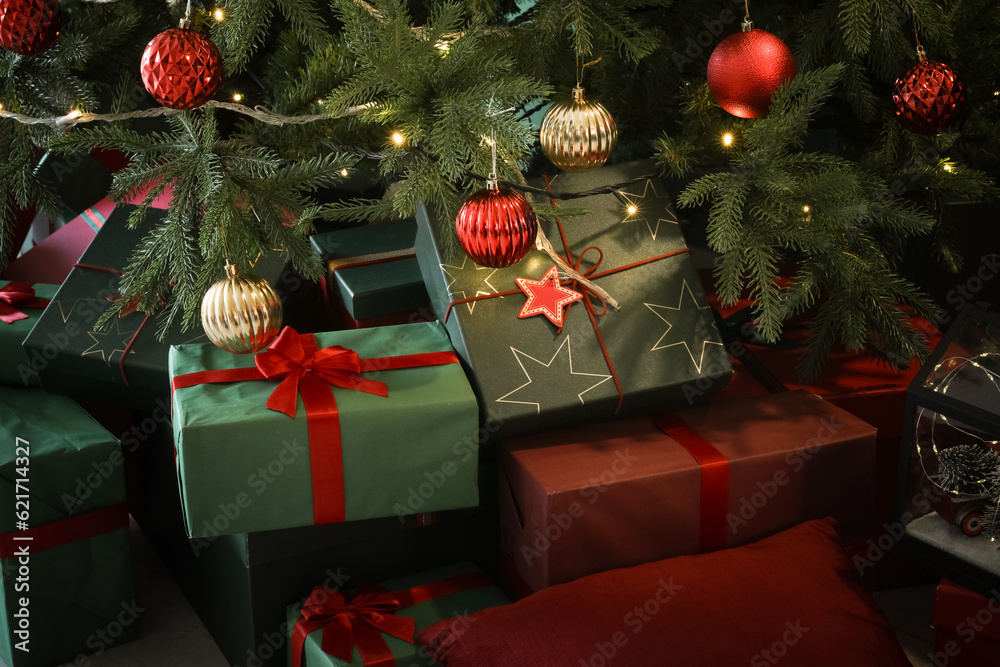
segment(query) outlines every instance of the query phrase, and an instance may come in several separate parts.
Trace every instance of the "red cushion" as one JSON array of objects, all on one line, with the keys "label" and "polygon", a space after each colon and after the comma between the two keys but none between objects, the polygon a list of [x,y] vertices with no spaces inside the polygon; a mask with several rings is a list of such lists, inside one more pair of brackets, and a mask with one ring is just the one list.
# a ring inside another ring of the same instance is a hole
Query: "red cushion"
[{"label": "red cushion", "polygon": [[466,624],[447,619],[419,632],[419,641],[438,662],[448,667],[530,666],[601,667],[605,665],[651,666],[686,665],[767,667],[774,664],[843,667],[910,667],[891,629],[839,544],[834,520],[811,521],[751,545],[698,556],[685,556],[597,574],[543,590],[510,605],[487,609],[472,615]]}]

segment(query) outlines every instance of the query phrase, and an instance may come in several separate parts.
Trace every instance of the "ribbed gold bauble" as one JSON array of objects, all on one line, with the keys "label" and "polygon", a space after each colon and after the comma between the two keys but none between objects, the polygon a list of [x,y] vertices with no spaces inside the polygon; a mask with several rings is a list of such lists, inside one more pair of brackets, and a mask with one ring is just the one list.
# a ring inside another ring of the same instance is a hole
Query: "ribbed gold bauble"
[{"label": "ribbed gold bauble", "polygon": [[236,266],[226,263],[227,277],[210,287],[203,298],[201,309],[202,325],[209,338],[216,346],[233,353],[253,353],[265,348],[276,338],[282,326],[282,311],[281,300],[273,288],[264,278],[251,274],[240,275]]},{"label": "ribbed gold bauble", "polygon": [[554,101],[542,121],[540,131],[540,142],[544,153],[556,167],[569,172],[578,172],[600,167],[607,161],[617,142],[617,129],[615,121],[605,108],[599,103],[585,99],[583,87],[574,87],[572,100]]}]

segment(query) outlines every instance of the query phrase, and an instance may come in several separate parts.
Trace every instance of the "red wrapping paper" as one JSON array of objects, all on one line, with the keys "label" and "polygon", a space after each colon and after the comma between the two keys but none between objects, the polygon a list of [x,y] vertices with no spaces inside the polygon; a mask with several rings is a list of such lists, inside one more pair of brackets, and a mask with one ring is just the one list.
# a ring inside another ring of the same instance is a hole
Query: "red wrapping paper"
[{"label": "red wrapping paper", "polygon": [[992,656],[990,663],[965,661],[951,664],[975,664],[979,665],[992,664],[1000,661],[1000,587],[992,589],[988,598],[967,589],[945,578],[937,585],[932,624],[936,631],[936,650],[943,651],[947,641],[955,640],[964,656],[969,646],[987,645]]},{"label": "red wrapping paper", "polygon": [[[503,549],[531,591],[605,570],[752,542],[808,519],[835,516],[846,541],[859,538],[872,528],[871,500],[875,483],[875,429],[844,411],[804,392],[786,392],[765,397],[680,411],[676,414],[727,460],[728,497],[713,516],[705,516],[702,505],[703,485],[713,483],[693,455],[648,418],[623,420],[507,440],[501,447],[500,508]],[[705,527],[712,525],[724,544],[714,544]]]}]

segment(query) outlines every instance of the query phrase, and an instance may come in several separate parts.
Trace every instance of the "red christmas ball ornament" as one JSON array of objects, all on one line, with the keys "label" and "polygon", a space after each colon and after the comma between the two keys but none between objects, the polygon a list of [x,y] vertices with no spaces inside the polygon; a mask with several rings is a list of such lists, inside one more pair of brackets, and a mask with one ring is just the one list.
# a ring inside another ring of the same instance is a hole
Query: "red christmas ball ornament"
[{"label": "red christmas ball ornament", "polygon": [[223,72],[222,58],[216,46],[205,36],[193,29],[177,28],[162,32],[153,38],[146,47],[141,62],[141,76],[147,91],[162,105],[175,109],[190,110],[202,105],[217,92],[222,82]]},{"label": "red christmas ball ornament", "polygon": [[29,55],[41,53],[51,47],[59,34],[62,24],[61,9],[58,0],[0,0],[0,46],[7,50],[20,55]]},{"label": "red christmas ball ornament", "polygon": [[959,75],[947,64],[923,58],[896,80],[892,94],[896,116],[905,129],[920,135],[935,135],[946,129],[959,120],[964,113],[966,102],[965,86]]},{"label": "red christmas ball ornament", "polygon": [[456,218],[456,230],[460,245],[470,258],[480,265],[492,268],[506,268],[520,261],[534,245],[538,228],[537,217],[529,202],[520,194],[512,190],[498,187],[492,180],[487,188],[471,195],[462,206]]},{"label": "red christmas ball ornament", "polygon": [[736,117],[753,118],[765,117],[768,113],[772,97],[781,85],[795,77],[796,67],[792,53],[782,40],[765,30],[754,29],[748,21],[743,26],[743,32],[732,35],[721,41],[714,50],[709,60],[707,73],[709,88],[716,102],[725,110]]}]

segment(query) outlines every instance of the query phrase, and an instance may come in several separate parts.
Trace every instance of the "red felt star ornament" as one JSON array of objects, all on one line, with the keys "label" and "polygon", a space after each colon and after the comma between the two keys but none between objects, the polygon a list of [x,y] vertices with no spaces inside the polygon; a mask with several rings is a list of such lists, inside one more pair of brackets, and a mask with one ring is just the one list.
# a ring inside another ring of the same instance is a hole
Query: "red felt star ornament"
[{"label": "red felt star ornament", "polygon": [[516,278],[516,282],[528,298],[518,315],[519,318],[526,318],[536,315],[544,315],[555,325],[561,328],[564,323],[564,307],[583,298],[583,294],[564,287],[560,284],[557,266],[552,266],[544,275],[541,280],[535,280],[524,278]]}]

